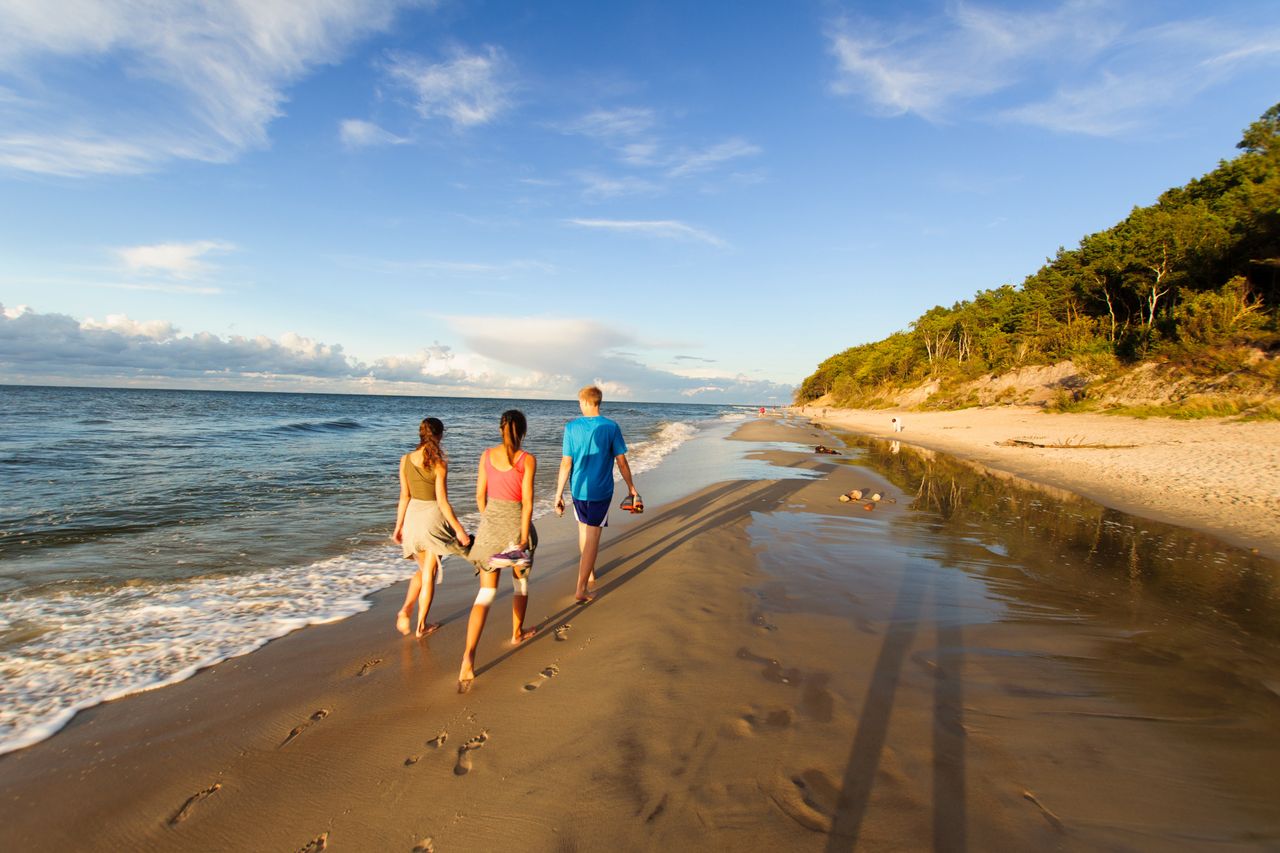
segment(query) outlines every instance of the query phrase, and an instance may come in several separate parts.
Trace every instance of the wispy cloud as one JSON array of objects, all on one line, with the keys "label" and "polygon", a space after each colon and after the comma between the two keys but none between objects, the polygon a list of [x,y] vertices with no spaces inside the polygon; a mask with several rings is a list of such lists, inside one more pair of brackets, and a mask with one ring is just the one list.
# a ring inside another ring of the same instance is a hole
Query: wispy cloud
[{"label": "wispy cloud", "polygon": [[350,149],[387,145],[397,145],[409,143],[410,140],[392,133],[376,124],[361,119],[347,119],[340,122],[339,137],[343,145]]},{"label": "wispy cloud", "polygon": [[413,94],[415,110],[424,118],[445,118],[459,129],[490,123],[510,105],[515,86],[512,65],[499,47],[489,46],[476,53],[469,53],[457,47],[445,61],[433,63],[419,56],[408,54],[393,54],[386,65],[386,73],[393,82],[408,89]]},{"label": "wispy cloud", "polygon": [[736,136],[712,144],[690,145],[673,141],[674,130],[660,131],[661,122],[658,112],[648,107],[628,106],[611,109],[596,109],[558,127],[562,132],[584,136],[599,141],[616,159],[620,165],[634,172],[619,176],[602,175],[596,170],[580,170],[576,175],[584,187],[583,195],[590,200],[626,195],[648,194],[666,191],[677,181],[712,171],[732,161],[761,154],[761,147]]},{"label": "wispy cloud", "polygon": [[728,246],[725,241],[711,233],[676,220],[622,220],[600,219],[568,219],[569,223],[581,227],[670,239],[699,241],[721,248]]},{"label": "wispy cloud", "polygon": [[622,107],[614,109],[600,109],[592,111],[565,125],[564,131],[592,137],[611,139],[619,137],[631,137],[651,131],[656,124],[656,115],[653,109],[641,107]]},{"label": "wispy cloud", "polygon": [[112,250],[119,258],[127,271],[141,274],[171,276],[180,279],[187,279],[208,274],[213,266],[205,260],[206,256],[217,253],[229,252],[235,249],[235,245],[221,241],[206,240],[184,243],[167,243],[116,248]]},{"label": "wispy cloud", "polygon": [[[142,172],[179,158],[225,163],[247,149],[266,145],[268,124],[281,114],[287,88],[319,65],[337,61],[353,43],[390,25],[397,11],[415,0],[348,0],[320,3],[245,3],[232,0],[174,0],[161,4],[124,2],[63,4],[34,1],[0,3],[0,71],[10,72],[11,96],[0,101],[0,166],[13,170],[67,176]],[[111,98],[89,97],[84,80],[111,77]]]},{"label": "wispy cloud", "polygon": [[827,32],[837,71],[830,87],[834,94],[857,97],[875,111],[886,115],[914,114],[935,122],[969,117],[1029,123],[1064,132],[1112,135],[1131,131],[1147,122],[1146,110],[1184,100],[1243,71],[1276,62],[1280,54],[1280,28],[1245,29],[1210,20],[1191,20],[1151,27],[1126,18],[1138,7],[1123,7],[1092,0],[1067,0],[1050,9],[1022,10],[960,2],[947,5],[939,16],[901,21],[896,27],[853,17],[836,22]]},{"label": "wispy cloud", "polygon": [[757,156],[763,150],[758,146],[737,137],[701,150],[684,151],[673,154],[670,159],[667,174],[672,177],[679,177],[707,171],[727,162],[745,157]]}]

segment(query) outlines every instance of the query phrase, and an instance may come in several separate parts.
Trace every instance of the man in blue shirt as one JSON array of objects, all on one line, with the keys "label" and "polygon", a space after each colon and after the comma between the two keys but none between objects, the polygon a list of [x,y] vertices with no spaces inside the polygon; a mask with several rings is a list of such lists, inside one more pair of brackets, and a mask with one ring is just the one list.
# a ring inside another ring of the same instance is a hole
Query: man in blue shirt
[{"label": "man in blue shirt", "polygon": [[563,440],[562,459],[557,482],[555,510],[561,516],[565,508],[563,492],[568,481],[578,524],[580,560],[575,596],[577,603],[586,603],[593,600],[587,586],[595,582],[594,568],[603,527],[607,525],[607,515],[613,495],[613,470],[615,461],[635,506],[642,509],[643,505],[634,484],[626,456],[627,448],[618,423],[599,414],[603,395],[599,387],[589,386],[579,391],[579,404],[582,416],[566,423]]}]

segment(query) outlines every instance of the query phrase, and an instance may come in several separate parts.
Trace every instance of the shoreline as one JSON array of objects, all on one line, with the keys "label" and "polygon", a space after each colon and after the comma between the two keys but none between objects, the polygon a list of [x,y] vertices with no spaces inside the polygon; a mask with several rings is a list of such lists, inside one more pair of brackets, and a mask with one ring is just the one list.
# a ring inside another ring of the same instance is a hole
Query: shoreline
[{"label": "shoreline", "polygon": [[[978,849],[1112,848],[1156,843],[1166,849],[1280,841],[1268,770],[1280,759],[1280,712],[1264,685],[1280,670],[1277,642],[1253,635],[1246,654],[1229,625],[1185,614],[1159,583],[1126,574],[1055,574],[1062,561],[1039,527],[1063,513],[1040,507],[1033,532],[979,523],[910,478],[938,463],[905,450],[885,469],[870,456],[818,457],[810,452],[814,429],[799,419],[765,418],[678,448],[666,474],[640,482],[647,513],[614,520],[602,543],[598,599],[584,608],[571,604],[576,545],[572,522],[546,519],[528,614],[541,633],[520,647],[506,646],[510,583],[501,588],[481,645],[475,686],[465,697],[453,691],[474,584],[456,570],[438,593],[432,616],[445,626],[422,642],[394,632],[403,583],[374,594],[371,609],[339,622],[299,630],[179,683],[91,708],[52,738],[0,758],[0,848],[79,849],[678,849],[697,837],[719,850],[966,847]],[[881,490],[888,499],[872,511],[833,497],[853,487]],[[1070,525],[1053,541],[1072,554]]]},{"label": "shoreline", "polygon": [[[938,412],[918,412],[899,409],[859,410],[809,406],[791,409],[818,426],[839,428],[873,437],[936,450],[1036,482],[1063,489],[1131,514],[1210,533],[1237,547],[1252,550],[1271,559],[1280,559],[1280,422],[1236,422],[1225,419],[1182,421],[1071,413],[1046,413],[1036,408],[1005,406]],[[1047,444],[1097,444],[1113,446],[1092,448],[1005,446],[998,443],[1012,439]],[[904,432],[895,433],[889,419],[896,416],[904,420]]]}]

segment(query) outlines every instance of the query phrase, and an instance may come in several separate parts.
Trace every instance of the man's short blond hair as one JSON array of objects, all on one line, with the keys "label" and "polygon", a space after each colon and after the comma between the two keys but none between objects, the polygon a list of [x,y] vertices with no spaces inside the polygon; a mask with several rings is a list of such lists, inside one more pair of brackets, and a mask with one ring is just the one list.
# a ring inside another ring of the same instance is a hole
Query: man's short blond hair
[{"label": "man's short blond hair", "polygon": [[583,402],[598,407],[601,403],[603,399],[603,393],[599,387],[591,385],[582,388],[578,394],[578,399]]}]

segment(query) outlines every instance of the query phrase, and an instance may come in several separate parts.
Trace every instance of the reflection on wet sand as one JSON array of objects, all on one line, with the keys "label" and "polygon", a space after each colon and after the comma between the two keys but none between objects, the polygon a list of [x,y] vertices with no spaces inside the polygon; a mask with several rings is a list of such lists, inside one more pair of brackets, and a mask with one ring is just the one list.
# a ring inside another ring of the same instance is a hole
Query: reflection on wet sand
[{"label": "reflection on wet sand", "polygon": [[[843,616],[854,627],[837,641],[841,650],[869,657],[842,763],[794,769],[793,783],[807,809],[789,809],[802,825],[814,825],[813,810],[826,815],[827,851],[906,843],[946,850],[1005,848],[1202,849],[1280,844],[1280,816],[1273,806],[1280,740],[1280,566],[1197,532],[1131,517],[1060,490],[1039,486],[908,445],[852,437],[821,498],[801,492],[788,513],[758,513],[749,529],[770,575],[754,618],[787,637],[787,613],[799,618]],[[862,482],[901,496],[901,504],[864,514],[835,495]],[[915,835],[908,818],[928,827],[928,835]],[[804,565],[788,557],[803,550]]]}]

